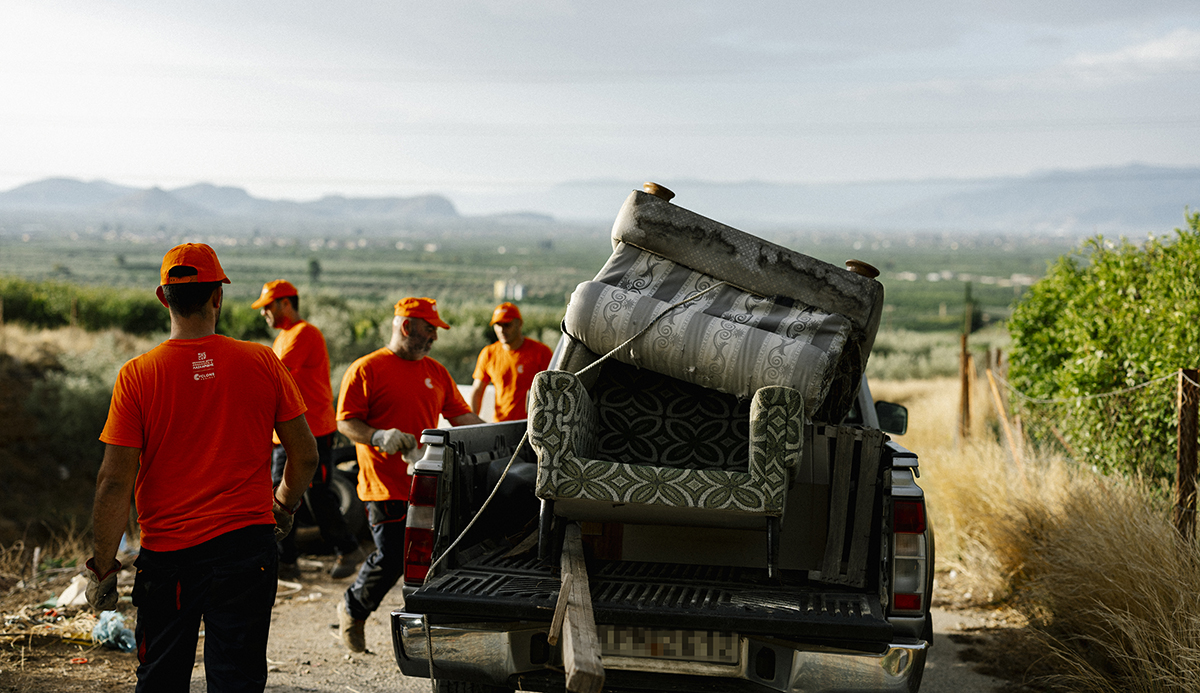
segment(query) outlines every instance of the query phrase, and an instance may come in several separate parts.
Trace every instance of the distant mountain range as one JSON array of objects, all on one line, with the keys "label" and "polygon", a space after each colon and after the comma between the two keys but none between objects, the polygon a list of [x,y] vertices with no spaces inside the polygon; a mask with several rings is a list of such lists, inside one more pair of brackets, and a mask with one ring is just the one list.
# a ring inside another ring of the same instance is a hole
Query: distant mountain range
[{"label": "distant mountain range", "polygon": [[[1072,236],[1150,232],[1164,233],[1184,224],[1184,208],[1200,209],[1200,168],[1170,168],[1134,164],[1121,167],[1073,171],[1057,171],[1003,178],[815,184],[785,184],[755,181],[730,183],[690,180],[656,180],[676,192],[675,203],[734,226],[801,226],[834,229],[910,230],[984,232],[1059,233]],[[543,205],[536,208],[562,218],[612,219],[620,202],[632,186],[614,181],[579,181],[563,184],[540,196]],[[533,208],[536,198],[509,199],[509,203]],[[470,201],[462,198],[459,204],[465,208]]]},{"label": "distant mountain range", "polygon": [[[1124,167],[1048,172],[1005,178],[814,184],[789,184],[749,181],[727,183],[684,179],[655,181],[677,192],[676,203],[709,217],[752,231],[770,227],[977,232],[1051,233],[1079,237],[1097,234],[1165,233],[1184,223],[1184,208],[1200,209],[1200,168],[1174,168],[1132,164]],[[482,218],[503,224],[534,225],[560,220],[592,224],[610,224],[629,190],[640,187],[642,181],[597,180],[568,182],[548,188],[492,194],[454,192],[457,204],[444,195],[362,198],[331,196],[307,202],[255,198],[242,189],[202,183],[172,190],[131,188],[106,182],[53,178],[26,184],[0,194],[0,213],[76,215],[94,219],[200,223],[206,220],[352,222],[465,222]]]},{"label": "distant mountain range", "polygon": [[0,211],[15,211],[72,214],[87,216],[166,221],[197,220],[222,217],[248,219],[273,218],[291,218],[385,220],[425,220],[458,218],[459,214],[450,200],[440,195],[425,195],[410,197],[352,198],[340,196],[327,196],[311,202],[301,202],[255,198],[241,188],[216,186],[207,182],[167,191],[159,188],[140,189],[99,181],[86,182],[67,178],[52,178],[26,184],[0,194]]}]

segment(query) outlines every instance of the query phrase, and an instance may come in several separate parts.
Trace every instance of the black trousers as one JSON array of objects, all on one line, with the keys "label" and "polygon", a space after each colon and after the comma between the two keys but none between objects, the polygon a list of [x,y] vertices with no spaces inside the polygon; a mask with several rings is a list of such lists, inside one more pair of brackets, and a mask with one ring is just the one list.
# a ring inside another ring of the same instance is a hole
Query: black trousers
[{"label": "black trousers", "polygon": [[[309,488],[304,493],[304,501],[318,526],[323,539],[334,547],[338,555],[353,553],[358,547],[358,541],[349,531],[340,510],[338,498],[330,486],[333,471],[331,453],[333,433],[316,438],[319,460],[319,464]],[[295,538],[296,528],[294,524],[291,532],[279,542],[280,562],[293,564],[297,561],[299,554]],[[282,446],[275,446],[272,453],[272,480],[277,485],[282,479],[283,469],[287,459],[286,452]]]},{"label": "black trousers", "polygon": [[400,500],[389,501],[370,501],[366,503],[376,549],[364,562],[353,585],[344,593],[347,610],[355,619],[364,620],[379,607],[386,595],[404,574],[404,546],[407,502]]},{"label": "black trousers", "polygon": [[139,663],[137,693],[185,693],[189,690],[201,618],[205,627],[204,659],[208,692],[263,692],[267,677],[266,649],[277,583],[277,556],[272,525],[256,525],[228,532],[191,548],[160,553],[143,548],[137,558],[133,602],[138,609],[135,633]]}]

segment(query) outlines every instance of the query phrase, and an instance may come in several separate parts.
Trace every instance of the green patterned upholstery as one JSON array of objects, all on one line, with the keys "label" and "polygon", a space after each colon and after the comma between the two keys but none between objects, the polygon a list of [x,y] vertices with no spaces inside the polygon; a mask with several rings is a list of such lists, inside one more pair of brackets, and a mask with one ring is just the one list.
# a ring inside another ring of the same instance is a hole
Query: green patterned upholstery
[{"label": "green patterned upholstery", "polygon": [[653,507],[776,517],[782,516],[791,470],[800,464],[804,416],[802,398],[796,390],[780,386],[762,388],[754,396],[750,410],[748,468],[745,472],[722,469],[689,469],[596,459],[596,442],[600,434],[598,411],[578,377],[563,371],[546,371],[535,376],[531,392],[529,428],[530,442],[538,457],[537,497],[558,501],[585,501],[606,506]]}]

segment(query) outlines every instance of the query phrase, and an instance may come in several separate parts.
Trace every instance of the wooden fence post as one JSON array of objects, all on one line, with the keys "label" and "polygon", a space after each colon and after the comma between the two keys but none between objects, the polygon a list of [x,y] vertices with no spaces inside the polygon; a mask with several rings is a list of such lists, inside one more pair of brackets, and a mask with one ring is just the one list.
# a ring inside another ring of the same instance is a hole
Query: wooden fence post
[{"label": "wooden fence post", "polygon": [[1180,369],[1177,403],[1178,421],[1177,471],[1174,522],[1176,528],[1184,538],[1190,540],[1194,532],[1196,505],[1197,446],[1198,406],[1197,369]]},{"label": "wooden fence post", "polygon": [[1015,463],[1021,476],[1025,478],[1025,473],[1023,461],[1023,440],[1020,446],[1014,436],[1004,404],[992,370],[987,370],[987,377],[997,410],[997,414],[1001,422]]},{"label": "wooden fence post", "polygon": [[969,372],[971,361],[968,345],[968,335],[964,332],[961,336],[960,369],[960,380],[961,384],[960,393],[959,431],[959,441],[965,441],[970,438],[970,384],[971,380]]}]

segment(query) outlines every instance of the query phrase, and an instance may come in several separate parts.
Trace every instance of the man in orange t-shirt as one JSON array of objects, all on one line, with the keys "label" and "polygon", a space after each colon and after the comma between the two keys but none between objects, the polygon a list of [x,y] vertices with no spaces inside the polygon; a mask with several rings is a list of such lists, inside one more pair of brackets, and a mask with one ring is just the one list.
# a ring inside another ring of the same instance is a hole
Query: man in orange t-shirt
[{"label": "man in orange t-shirt", "polygon": [[526,400],[534,375],[549,368],[552,353],[548,345],[524,336],[522,332],[523,322],[518,306],[506,301],[495,308],[490,322],[499,340],[480,351],[473,376],[474,381],[471,399],[472,411],[479,415],[488,382],[495,383],[495,422],[527,418]]},{"label": "man in orange t-shirt", "polygon": [[[117,545],[126,527],[131,493],[135,494],[142,536],[132,600],[137,609],[138,691],[187,690],[192,673],[200,621],[206,622],[205,667],[209,691],[264,690],[267,673],[265,652],[276,589],[277,552],[274,538],[290,529],[291,517],[318,462],[315,441],[304,418],[305,406],[294,380],[268,348],[214,334],[223,298],[222,283],[229,283],[212,249],[203,243],[175,246],[163,259],[158,297],[170,309],[170,339],[124,365],[118,376],[101,440],[106,444],[94,504],[94,553],[89,562],[88,602],[99,610],[116,607]],[[264,460],[271,451],[273,428],[290,456],[279,486],[274,490]]]},{"label": "man in orange t-shirt", "polygon": [[[318,328],[300,318],[298,290],[288,281],[281,279],[266,283],[252,308],[259,309],[268,326],[281,331],[273,343],[272,349],[295,379],[308,409],[305,418],[316,439],[320,464],[304,497],[323,538],[334,547],[337,556],[330,572],[333,578],[343,578],[353,574],[359,562],[365,557],[341,513],[338,499],[329,485],[333,472],[331,454],[333,439],[336,430],[328,353],[323,335]],[[297,580],[300,576],[297,560],[299,555],[294,528],[280,543],[280,578]],[[286,451],[276,438],[271,460],[272,480],[278,483],[286,462]]]},{"label": "man in orange t-shirt", "polygon": [[411,480],[406,455],[415,460],[420,432],[437,426],[439,414],[455,426],[484,422],[472,412],[445,367],[427,356],[440,328],[449,329],[449,325],[440,319],[434,301],[427,298],[403,298],[395,305],[391,339],[388,346],[356,360],[345,373],[341,386],[337,411],[338,430],[356,444],[359,467],[358,496],[366,503],[376,550],[365,561],[354,584],[348,589],[337,609],[343,643],[354,652],[365,651],[364,622],[404,573],[405,524]]}]

